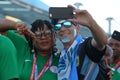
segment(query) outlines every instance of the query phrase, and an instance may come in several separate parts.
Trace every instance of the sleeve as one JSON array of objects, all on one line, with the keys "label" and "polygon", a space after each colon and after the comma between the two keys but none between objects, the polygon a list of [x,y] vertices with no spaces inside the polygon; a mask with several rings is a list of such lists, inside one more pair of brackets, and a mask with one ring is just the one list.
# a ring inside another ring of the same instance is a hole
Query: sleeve
[{"label": "sleeve", "polygon": [[24,64],[25,59],[29,54],[30,56],[29,52],[30,54],[30,49],[29,45],[27,41],[24,37],[13,31],[8,31],[7,37],[12,41],[17,51],[17,61],[19,69],[18,72],[20,73],[22,71]]},{"label": "sleeve", "polygon": [[26,47],[24,46],[28,44],[26,39],[22,36],[18,34],[15,30],[9,30],[7,33],[7,37],[12,41],[18,51],[20,48]]},{"label": "sleeve", "polygon": [[101,51],[98,50],[94,47],[93,47],[91,43],[92,37],[87,38],[83,43],[85,45],[82,47],[84,47],[87,54],[90,59],[95,62],[99,62],[105,53],[105,50]]}]

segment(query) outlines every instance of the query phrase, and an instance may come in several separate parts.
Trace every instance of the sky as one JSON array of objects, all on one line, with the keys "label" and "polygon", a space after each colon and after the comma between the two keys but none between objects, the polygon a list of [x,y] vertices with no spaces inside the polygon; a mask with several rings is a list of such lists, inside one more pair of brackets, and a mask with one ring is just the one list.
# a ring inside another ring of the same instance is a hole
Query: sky
[{"label": "sky", "polygon": [[[114,30],[116,30],[120,31],[120,10],[119,12],[120,8],[119,10],[120,7],[119,0],[39,0],[47,4],[48,6],[53,7],[65,7],[69,4],[74,5],[72,6],[76,6],[73,4],[77,3],[81,3],[83,5],[79,7],[81,8],[79,9],[84,9],[88,11],[93,17],[99,25],[103,28],[105,32],[109,33],[109,26],[111,26],[111,32],[112,34]],[[111,25],[109,25],[108,20],[105,20],[109,17],[110,17],[114,18],[111,20]]]}]

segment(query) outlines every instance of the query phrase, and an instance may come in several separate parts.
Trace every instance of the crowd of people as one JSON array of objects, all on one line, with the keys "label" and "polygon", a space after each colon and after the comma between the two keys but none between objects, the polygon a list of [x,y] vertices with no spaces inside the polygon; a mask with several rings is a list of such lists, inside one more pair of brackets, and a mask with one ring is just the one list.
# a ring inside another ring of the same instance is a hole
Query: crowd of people
[{"label": "crowd of people", "polygon": [[[120,74],[120,32],[115,30],[109,39],[104,31],[97,23],[93,18],[90,13],[86,10],[78,10],[71,6],[67,6],[73,9],[76,14],[74,14],[74,18],[72,19],[58,19],[52,20],[52,23],[46,20],[38,19],[34,21],[31,25],[31,29],[29,29],[25,23],[19,23],[15,22],[5,19],[0,19],[0,59],[1,57],[0,66],[1,64],[0,73],[0,80],[119,80]],[[82,37],[79,33],[81,25],[83,25],[86,27],[91,31],[92,35],[92,37],[87,37],[89,38],[83,39]],[[61,51],[56,47],[56,38],[59,38],[62,43],[64,47]]]}]

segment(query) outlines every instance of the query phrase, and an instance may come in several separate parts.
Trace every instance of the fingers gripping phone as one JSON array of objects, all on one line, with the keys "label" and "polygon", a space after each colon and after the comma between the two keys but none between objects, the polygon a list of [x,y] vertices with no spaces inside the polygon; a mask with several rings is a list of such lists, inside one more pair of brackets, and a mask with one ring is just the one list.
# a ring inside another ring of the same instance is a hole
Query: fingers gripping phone
[{"label": "fingers gripping phone", "polygon": [[73,9],[65,7],[50,7],[49,10],[49,18],[52,19],[68,19],[73,18]]}]

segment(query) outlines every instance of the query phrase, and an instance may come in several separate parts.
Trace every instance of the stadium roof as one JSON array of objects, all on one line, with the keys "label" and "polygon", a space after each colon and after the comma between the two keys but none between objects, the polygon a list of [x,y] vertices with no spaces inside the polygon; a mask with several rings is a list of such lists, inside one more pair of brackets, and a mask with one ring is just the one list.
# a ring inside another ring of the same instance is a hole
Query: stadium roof
[{"label": "stadium roof", "polygon": [[15,18],[22,20],[22,21],[27,23],[30,24],[35,20],[38,19],[44,19],[49,20],[48,13],[49,12],[43,9],[41,9],[32,5],[30,5],[21,1],[22,0],[1,0],[0,3],[0,18],[6,18],[6,16],[8,16],[12,18],[13,18],[17,19]]}]

